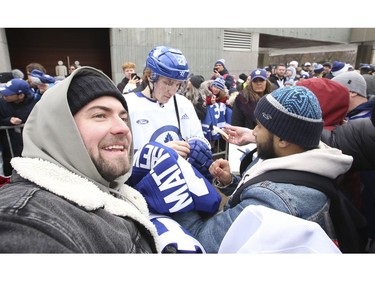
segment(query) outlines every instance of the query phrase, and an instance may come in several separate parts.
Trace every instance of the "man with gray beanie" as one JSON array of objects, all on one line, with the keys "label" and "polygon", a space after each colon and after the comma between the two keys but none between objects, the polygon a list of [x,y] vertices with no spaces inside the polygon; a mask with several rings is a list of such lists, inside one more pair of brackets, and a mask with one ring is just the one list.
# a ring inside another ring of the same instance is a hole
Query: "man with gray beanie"
[{"label": "man with gray beanie", "polygon": [[223,238],[233,222],[248,205],[261,205],[304,219],[316,222],[330,235],[329,227],[332,226],[328,215],[329,205],[329,200],[325,194],[318,190],[301,185],[264,180],[247,185],[246,183],[258,176],[277,170],[286,170],[310,172],[333,180],[348,170],[352,163],[352,157],[342,154],[340,150],[328,147],[319,141],[323,128],[322,114],[318,99],[310,90],[301,86],[292,86],[284,88],[280,88],[260,99],[255,110],[257,125],[253,131],[257,146],[258,160],[246,171],[241,178],[232,174],[227,160],[221,159],[214,161],[209,170],[212,175],[217,179],[219,188],[227,195],[231,195],[222,212],[210,218],[201,218],[198,213],[178,214],[173,218],[197,238],[205,248],[207,252],[217,252]]},{"label": "man with gray beanie", "polygon": [[11,162],[14,170],[9,183],[0,188],[0,252],[17,253],[153,253],[159,251],[156,229],[149,219],[149,214],[146,202],[142,195],[132,187],[124,184],[131,174],[133,154],[132,136],[126,102],[114,83],[103,72],[91,67],[81,67],[65,79],[45,92],[41,100],[37,103],[25,124],[23,133],[24,145],[22,156],[13,158]]},{"label": "man with gray beanie", "polygon": [[213,70],[213,74],[210,79],[210,80],[214,80],[219,77],[223,78],[225,85],[225,86],[228,91],[232,88],[236,88],[236,85],[235,80],[233,76],[229,74],[229,72],[225,65],[225,59],[220,59],[215,62]]},{"label": "man with gray beanie", "polygon": [[372,110],[375,104],[375,100],[368,101],[367,96],[367,86],[366,81],[362,75],[354,71],[349,71],[335,76],[332,80],[348,88],[349,92],[349,106],[347,116],[347,120],[353,120],[359,118],[370,118]]}]

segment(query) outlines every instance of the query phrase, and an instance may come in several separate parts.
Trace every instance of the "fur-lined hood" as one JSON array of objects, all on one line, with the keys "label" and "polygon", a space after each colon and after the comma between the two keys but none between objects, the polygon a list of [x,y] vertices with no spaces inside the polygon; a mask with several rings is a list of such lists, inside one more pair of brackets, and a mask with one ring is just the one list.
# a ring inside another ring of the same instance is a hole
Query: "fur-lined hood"
[{"label": "fur-lined hood", "polygon": [[142,195],[135,189],[127,185],[123,184],[116,192],[122,197],[118,198],[108,193],[103,191],[92,182],[83,177],[72,172],[60,166],[41,159],[21,157],[16,157],[11,160],[12,166],[22,178],[26,179],[51,192],[74,203],[88,211],[92,211],[101,208],[114,215],[124,217],[129,217],[143,225],[148,229],[154,238],[157,250],[159,253],[158,235],[155,227],[149,218],[149,213],[146,201]]}]

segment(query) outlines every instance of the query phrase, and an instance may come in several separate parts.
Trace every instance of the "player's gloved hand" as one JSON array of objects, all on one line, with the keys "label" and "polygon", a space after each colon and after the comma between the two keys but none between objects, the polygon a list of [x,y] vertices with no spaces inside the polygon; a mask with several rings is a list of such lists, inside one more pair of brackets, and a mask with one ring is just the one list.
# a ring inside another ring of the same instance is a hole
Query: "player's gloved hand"
[{"label": "player's gloved hand", "polygon": [[209,168],[213,161],[213,158],[210,143],[204,138],[196,137],[188,138],[188,142],[190,146],[190,152],[186,160],[194,167],[204,176],[211,182],[213,178],[209,172]]}]

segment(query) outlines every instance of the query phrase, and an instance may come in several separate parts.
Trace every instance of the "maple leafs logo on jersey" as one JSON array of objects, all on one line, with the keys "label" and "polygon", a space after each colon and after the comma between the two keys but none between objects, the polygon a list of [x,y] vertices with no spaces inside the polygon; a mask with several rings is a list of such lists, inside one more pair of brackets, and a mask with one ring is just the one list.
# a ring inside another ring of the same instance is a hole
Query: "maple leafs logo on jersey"
[{"label": "maple leafs logo on jersey", "polygon": [[172,136],[168,133],[165,138],[164,141],[166,143],[173,140]]}]

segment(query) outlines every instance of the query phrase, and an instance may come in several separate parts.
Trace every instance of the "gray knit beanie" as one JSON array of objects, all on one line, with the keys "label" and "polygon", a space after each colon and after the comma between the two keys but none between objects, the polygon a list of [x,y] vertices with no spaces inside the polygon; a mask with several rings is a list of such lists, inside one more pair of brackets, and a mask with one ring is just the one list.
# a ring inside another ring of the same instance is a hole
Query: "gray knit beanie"
[{"label": "gray knit beanie", "polygon": [[322,112],[317,97],[308,88],[301,86],[292,86],[278,89],[260,99],[255,109],[255,115],[259,123],[275,135],[291,143],[297,144],[304,148],[314,148],[318,146],[323,128]]},{"label": "gray knit beanie", "polygon": [[349,89],[350,92],[353,92],[358,94],[363,97],[367,98],[367,91],[366,93],[367,88],[366,81],[363,76],[355,71],[349,71],[341,74],[331,79],[334,81],[339,83]]},{"label": "gray knit beanie", "polygon": [[69,106],[73,116],[83,107],[90,102],[95,99],[104,96],[111,96],[117,98],[128,112],[128,108],[126,102],[123,96],[112,81],[106,77],[92,72],[86,71],[82,71],[82,72],[73,77],[68,89],[67,96]]},{"label": "gray knit beanie", "polygon": [[191,84],[196,88],[199,89],[201,85],[205,80],[203,76],[201,75],[193,75],[190,79]]}]

